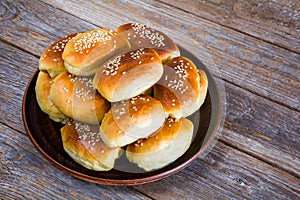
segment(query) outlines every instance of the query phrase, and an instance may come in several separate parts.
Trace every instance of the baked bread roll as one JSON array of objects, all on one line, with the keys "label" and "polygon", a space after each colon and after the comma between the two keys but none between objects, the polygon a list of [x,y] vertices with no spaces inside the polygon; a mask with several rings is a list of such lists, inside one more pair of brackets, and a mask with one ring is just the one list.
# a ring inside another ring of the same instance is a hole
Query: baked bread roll
[{"label": "baked bread roll", "polygon": [[115,57],[102,65],[94,76],[93,85],[108,101],[113,102],[124,100],[136,96],[140,94],[154,85],[161,77],[163,73],[163,66],[160,58],[156,52],[156,51],[147,48],[131,51],[126,53]]},{"label": "baked bread roll", "polygon": [[106,144],[110,147],[124,146],[133,142],[141,138],[147,137],[159,129],[163,124],[165,120],[165,116],[163,108],[159,101],[149,96],[143,95],[139,95],[139,96],[113,104],[110,110],[105,115],[103,119],[102,123],[100,127],[100,133],[103,140]]},{"label": "baked bread roll", "polygon": [[174,118],[179,119],[182,117],[186,117],[192,114],[199,109],[205,98],[207,89],[207,79],[204,71],[200,72],[201,76],[201,80],[196,67],[192,61],[182,56],[181,56],[170,59],[166,62],[164,66],[164,73],[162,77],[157,84],[154,85],[154,97],[159,100],[160,100],[164,107],[166,114]]},{"label": "baked bread roll", "polygon": [[112,169],[114,166],[115,160],[120,156],[122,151],[121,148],[108,148],[105,144],[101,139],[99,132],[99,125],[92,125],[71,121],[61,129],[61,135],[64,149],[68,154],[74,160],[81,165],[89,169],[97,171],[106,171]]},{"label": "baked bread roll", "polygon": [[117,28],[117,32],[122,35],[128,39],[131,45],[132,50],[140,48],[154,48],[157,52],[161,58],[164,63],[167,59],[181,55],[177,46],[173,41],[171,41],[173,40],[163,33],[159,31],[142,24],[138,23],[128,23],[130,24],[125,24],[120,26]]},{"label": "baked bread roll", "polygon": [[206,98],[208,87],[208,80],[206,74],[203,70],[198,70],[198,72],[200,79],[200,107],[203,104]]},{"label": "baked bread roll", "polygon": [[64,61],[66,69],[72,74],[79,76],[90,76],[94,74],[102,63],[108,59],[118,54],[128,51],[130,47],[130,45],[127,39],[113,31],[103,28],[98,29],[78,34],[69,41],[65,47],[62,57]]},{"label": "baked bread roll", "polygon": [[65,46],[71,38],[72,38],[77,34],[71,34],[62,38],[55,42],[49,47],[44,51],[40,58],[39,63],[39,69],[42,71],[47,71],[51,78],[53,78],[59,74],[64,72],[66,71],[62,57],[62,54],[64,50]]},{"label": "baked bread roll", "polygon": [[129,160],[145,170],[148,171],[161,168],[169,164],[174,161],[185,153],[189,147],[191,143],[193,135],[193,124],[190,120],[183,118],[179,120],[168,118],[165,122],[163,128],[158,131],[147,138],[139,140],[132,144],[128,145],[126,151],[126,155]]},{"label": "baked bread roll", "polygon": [[97,124],[101,122],[105,113],[109,110],[110,106],[109,102],[102,97],[92,85],[92,79],[85,77],[77,77],[66,72],[57,76],[53,81],[50,91],[50,97],[52,101],[60,111],[69,117],[82,122],[94,124]]},{"label": "baked bread roll", "polygon": [[64,123],[64,124],[68,121],[68,117],[67,117],[61,112],[60,112],[50,99],[50,91],[52,79],[51,78],[48,74],[47,72],[40,71],[37,78],[35,89],[37,102],[42,111],[49,115],[50,119],[55,120],[53,121]]}]

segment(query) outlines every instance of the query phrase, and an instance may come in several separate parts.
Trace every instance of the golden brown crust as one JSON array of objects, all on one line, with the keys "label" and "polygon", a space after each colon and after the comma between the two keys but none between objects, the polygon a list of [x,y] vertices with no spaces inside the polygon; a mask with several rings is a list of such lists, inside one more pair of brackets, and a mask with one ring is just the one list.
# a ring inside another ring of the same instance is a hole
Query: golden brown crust
[{"label": "golden brown crust", "polygon": [[127,146],[127,152],[142,153],[144,154],[154,152],[163,149],[164,145],[168,145],[173,141],[177,134],[181,124],[181,121],[176,119],[168,118],[165,122],[162,128],[157,131],[151,135],[149,137],[140,139],[133,143]]},{"label": "golden brown crust", "polygon": [[179,119],[182,117],[186,117],[190,115],[200,108],[200,78],[196,67],[192,61],[185,57],[181,56],[170,59],[166,62],[164,66],[164,73],[162,77],[158,83],[154,87],[154,97],[161,101],[167,114],[175,118]]},{"label": "golden brown crust", "polygon": [[113,104],[109,112],[105,115],[100,128],[100,132],[103,139],[106,144],[111,147],[120,146],[124,146],[137,140],[140,138],[146,137],[148,136],[157,130],[163,125],[165,118],[163,107],[159,101],[149,96],[145,95],[139,95],[139,96]]},{"label": "golden brown crust", "polygon": [[50,92],[51,84],[52,80],[48,73],[41,71],[40,71],[37,79],[35,88],[36,96],[38,104],[42,111],[49,115],[49,117],[53,120],[57,122],[65,123],[68,121],[68,117],[67,117],[61,112],[60,112],[50,99]]},{"label": "golden brown crust", "polygon": [[126,153],[127,158],[132,162],[136,164],[147,171],[160,168],[165,166],[170,163],[174,161],[186,152],[189,147],[190,146],[193,134],[193,126],[192,122],[187,119],[183,118],[179,120],[168,118],[165,122],[163,127],[157,131],[147,138],[140,139],[137,141],[127,146]]},{"label": "golden brown crust", "polygon": [[108,59],[120,53],[126,52],[130,47],[129,42],[122,36],[111,30],[103,28],[98,29],[78,34],[74,37],[68,42],[62,55],[62,57],[65,62],[66,69],[71,73],[75,75],[82,76],[90,76],[94,74],[99,66]]},{"label": "golden brown crust", "polygon": [[112,102],[120,101],[126,99],[130,98],[139,94],[153,86],[160,78],[163,73],[163,68],[160,57],[158,55],[154,50],[145,48],[132,51],[126,53],[115,57],[102,65],[99,69],[95,75],[93,82],[94,87],[108,100]]},{"label": "golden brown crust", "polygon": [[117,32],[123,35],[128,39],[131,45],[132,50],[140,48],[151,48],[155,49],[161,58],[164,63],[167,59],[181,55],[177,46],[173,41],[171,41],[173,40],[163,33],[159,31],[149,27],[143,24],[135,23],[128,23],[130,24],[125,24],[120,26],[117,28]]},{"label": "golden brown crust", "polygon": [[92,79],[85,77],[77,77],[66,72],[65,73],[58,75],[53,81],[50,91],[50,97],[52,101],[60,111],[69,117],[79,121],[93,124],[97,124],[101,122],[105,113],[109,110],[110,106],[109,102],[100,95],[97,91],[92,85]]},{"label": "golden brown crust", "polygon": [[53,44],[44,51],[40,58],[39,65],[39,69],[43,71],[47,71],[51,78],[53,78],[59,74],[64,72],[66,71],[62,57],[62,54],[64,50],[65,46],[69,41],[70,39],[74,37],[78,33],[74,33],[66,36],[53,43]]},{"label": "golden brown crust", "polygon": [[71,121],[61,129],[61,135],[64,149],[74,160],[85,167],[93,170],[102,171],[106,171],[112,169],[114,165],[115,160],[120,156],[121,150],[120,148],[111,148],[107,147],[100,137],[99,130],[99,125],[92,125]]},{"label": "golden brown crust", "polygon": [[208,81],[206,73],[202,70],[199,70],[198,72],[200,79],[200,107],[203,104],[206,98],[208,87]]}]

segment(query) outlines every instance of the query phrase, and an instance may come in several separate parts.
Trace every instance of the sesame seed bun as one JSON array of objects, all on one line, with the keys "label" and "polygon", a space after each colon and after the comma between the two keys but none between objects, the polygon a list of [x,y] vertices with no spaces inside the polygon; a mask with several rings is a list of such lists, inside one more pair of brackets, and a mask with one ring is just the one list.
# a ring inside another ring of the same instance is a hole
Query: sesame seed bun
[{"label": "sesame seed bun", "polygon": [[129,23],[120,26],[117,28],[117,32],[122,35],[128,39],[131,45],[132,50],[140,48],[151,48],[155,49],[161,58],[161,59],[164,63],[167,59],[181,55],[177,46],[173,41],[173,40],[166,35],[160,31],[154,29],[143,24],[137,23]]},{"label": "sesame seed bun", "polygon": [[121,148],[111,148],[107,147],[100,137],[99,132],[99,125],[91,125],[72,121],[65,125],[61,130],[61,135],[64,149],[69,155],[72,158],[78,163],[83,166],[89,169],[97,171],[107,171],[113,168],[116,159],[120,156],[122,151]]},{"label": "sesame seed bun", "polygon": [[202,104],[204,100],[206,95],[207,87],[208,82],[204,71],[200,72],[201,76],[201,80],[198,72],[196,67],[192,61],[185,57],[181,56],[170,59],[164,65],[164,73],[162,77],[157,84],[154,85],[154,97],[159,100],[163,104],[166,114],[174,118],[179,119],[182,117],[186,117],[192,114],[199,109]]},{"label": "sesame seed bun", "polygon": [[113,104],[109,112],[105,114],[102,123],[100,127],[100,133],[103,140],[106,144],[110,147],[124,146],[133,142],[141,138],[147,137],[160,128],[163,124],[165,120],[164,110],[160,102],[153,98],[149,96],[145,95],[139,95],[139,96]]},{"label": "sesame seed bun", "polygon": [[68,121],[68,117],[67,117],[61,112],[60,112],[50,99],[50,92],[51,84],[52,80],[48,73],[41,71],[40,71],[37,79],[35,89],[37,102],[42,111],[49,115],[50,118],[55,121],[58,122],[66,123]]},{"label": "sesame seed bun", "polygon": [[79,76],[90,76],[94,74],[97,70],[100,65],[108,59],[116,55],[127,51],[131,47],[127,39],[113,31],[108,29],[102,28],[78,34],[69,41],[65,47],[62,57],[66,68],[69,73]]},{"label": "sesame seed bun", "polygon": [[52,101],[59,110],[67,116],[74,119],[79,121],[93,124],[97,124],[101,122],[105,113],[109,110],[110,106],[109,102],[102,97],[92,85],[92,79],[87,77],[77,77],[66,72],[57,76],[53,81],[50,91],[50,97]]},{"label": "sesame seed bun", "polygon": [[179,120],[168,118],[165,122],[163,127],[159,130],[147,138],[141,139],[127,146],[126,155],[129,160],[145,170],[148,171],[161,168],[171,163],[181,156],[186,152],[190,145],[192,140],[193,132],[193,124],[190,120],[183,118]]},{"label": "sesame seed bun", "polygon": [[44,51],[40,58],[39,63],[39,69],[42,71],[47,71],[51,78],[53,78],[59,74],[64,72],[66,71],[62,57],[62,54],[64,50],[65,46],[71,38],[73,38],[77,33],[73,34],[71,34],[64,37],[55,42],[49,47]]},{"label": "sesame seed bun", "polygon": [[93,82],[94,87],[105,97],[108,101],[113,102],[124,100],[135,96],[140,94],[144,91],[152,87],[161,77],[163,73],[163,66],[160,58],[156,52],[152,49],[145,48],[132,51],[126,53],[115,57],[102,65],[99,69],[95,75]]}]

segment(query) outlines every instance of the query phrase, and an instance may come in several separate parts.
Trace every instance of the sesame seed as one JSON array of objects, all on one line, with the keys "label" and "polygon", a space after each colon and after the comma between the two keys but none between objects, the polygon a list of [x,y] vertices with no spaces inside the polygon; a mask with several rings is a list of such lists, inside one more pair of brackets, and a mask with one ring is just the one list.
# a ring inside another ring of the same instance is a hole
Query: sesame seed
[{"label": "sesame seed", "polygon": [[101,152],[101,154],[104,154],[105,151],[102,149]]},{"label": "sesame seed", "polygon": [[[165,46],[164,40],[164,36],[160,34],[160,33],[153,29],[148,27],[148,26],[142,24],[136,23],[132,23],[131,26],[135,33],[133,37],[134,38],[135,38],[137,34],[140,38],[143,38],[148,39],[153,46],[158,48],[162,46]],[[139,41],[138,42],[139,44]]]},{"label": "sesame seed", "polygon": [[112,75],[112,76],[116,74],[117,74],[118,69],[121,61],[121,56],[119,56],[115,57],[113,60],[109,60],[107,64],[104,67],[104,71],[102,71],[106,74],[104,75]]},{"label": "sesame seed", "polygon": [[59,61],[55,58],[52,60],[55,62]]}]

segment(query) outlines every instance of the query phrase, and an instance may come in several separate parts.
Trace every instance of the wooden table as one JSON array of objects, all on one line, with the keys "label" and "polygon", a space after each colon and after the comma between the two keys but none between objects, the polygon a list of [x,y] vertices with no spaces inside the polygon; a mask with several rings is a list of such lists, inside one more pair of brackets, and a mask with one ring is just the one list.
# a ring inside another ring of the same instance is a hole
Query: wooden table
[{"label": "wooden table", "polygon": [[[0,0],[0,99],[0,199],[217,199],[300,199],[300,83],[300,0],[236,0],[232,1],[220,0],[185,1],[173,0],[122,1],[62,0]],[[103,27],[115,29],[120,25],[129,22],[140,22],[162,31],[169,36],[177,43],[195,54],[210,70],[217,81],[224,84],[226,95],[224,102],[227,106],[226,115],[221,136],[211,152],[203,158],[198,158],[182,171],[162,180],[142,185],[117,187],[96,184],[77,179],[53,166],[39,154],[30,141],[23,126],[21,111],[23,94],[29,80],[38,67],[39,56],[51,43],[68,34]]]}]

